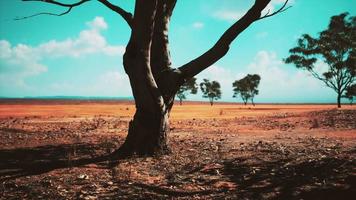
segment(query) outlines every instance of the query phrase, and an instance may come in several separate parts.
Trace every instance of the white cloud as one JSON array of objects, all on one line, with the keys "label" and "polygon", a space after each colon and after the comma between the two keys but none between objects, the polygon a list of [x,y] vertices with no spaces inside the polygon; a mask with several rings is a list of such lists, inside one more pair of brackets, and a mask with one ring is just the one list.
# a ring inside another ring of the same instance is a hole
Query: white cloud
[{"label": "white cloud", "polygon": [[34,75],[38,74],[47,70],[45,66],[39,63],[40,58],[34,51],[34,49],[26,45],[20,44],[15,47],[11,47],[10,43],[4,40],[0,40],[0,54],[1,64],[0,69],[2,73],[20,71],[22,75]]},{"label": "white cloud", "polygon": [[15,87],[25,89],[29,87],[24,83],[24,78],[31,76],[37,75],[47,71],[47,67],[39,62],[40,58],[34,51],[34,49],[26,45],[20,44],[12,48],[11,45],[8,41],[2,40],[0,42],[0,88]]},{"label": "white cloud", "polygon": [[200,22],[197,22],[193,23],[192,27],[193,25],[193,28],[200,29],[204,27],[204,23]]},{"label": "white cloud", "polygon": [[93,29],[98,30],[105,30],[109,27],[108,26],[103,17],[98,16],[94,18],[95,19],[91,21],[86,23],[87,25]]},{"label": "white cloud", "polygon": [[318,74],[322,74],[328,71],[329,67],[325,62],[318,60],[315,64],[315,70]]},{"label": "white cloud", "polygon": [[233,22],[241,18],[244,14],[245,13],[241,11],[225,10],[220,10],[216,12],[213,15],[215,18],[226,21]]},{"label": "white cloud", "polygon": [[73,39],[69,38],[63,41],[52,40],[43,44],[39,45],[37,48],[38,54],[49,57],[59,57],[66,56],[75,57],[84,56],[90,54],[100,53],[111,56],[119,56],[124,54],[125,47],[120,45],[116,46],[110,45],[107,42],[105,38],[101,33],[101,31],[107,29],[108,27],[105,21],[102,17],[97,17],[93,20],[87,23],[89,29],[84,30],[79,33],[78,37]]},{"label": "white cloud", "polygon": [[32,46],[24,44],[19,44],[12,46],[7,40],[0,40],[0,81],[1,87],[5,87],[18,86],[22,88],[27,87],[25,81],[26,77],[34,76],[47,71],[48,67],[42,63],[44,59],[50,59],[62,57],[70,57],[75,58],[95,54],[102,54],[108,56],[122,56],[125,50],[124,46],[118,45],[110,45],[100,31],[107,29],[108,27],[103,17],[95,17],[92,21],[87,22],[88,28],[80,32],[76,38],[69,38],[62,41],[53,40],[40,44],[37,46]]},{"label": "white cloud", "polygon": [[263,39],[267,37],[268,36],[268,32],[264,31],[265,32],[260,32],[256,34],[256,38],[259,39]]},{"label": "white cloud", "polygon": [[[332,94],[332,90],[324,86],[322,82],[318,80],[311,76],[308,72],[300,70],[295,72],[294,70],[288,70],[288,67],[294,67],[290,65],[288,66],[282,62],[282,59],[278,57],[276,53],[272,52],[264,51],[259,51],[252,62],[248,66],[247,73],[255,73],[261,76],[260,88],[260,93],[257,98],[268,100],[276,99],[276,97],[286,101],[308,101],[314,99],[320,99],[323,95],[328,98]],[[321,63],[319,69],[324,69],[325,65]]]},{"label": "white cloud", "polygon": [[128,97],[132,96],[131,87],[129,87],[130,82],[128,77],[125,73],[117,71],[107,71],[100,74],[91,81],[91,84],[80,85],[80,83],[74,83],[66,81],[64,82],[57,82],[53,83],[48,87],[46,92],[52,95],[56,95],[60,94],[63,95],[74,96],[79,94],[85,96],[117,96]]},{"label": "white cloud", "polygon": [[96,94],[99,94],[105,96],[132,96],[132,94],[129,79],[127,75],[123,73],[121,73],[117,71],[109,71],[99,76],[97,80],[97,84],[93,88]]}]

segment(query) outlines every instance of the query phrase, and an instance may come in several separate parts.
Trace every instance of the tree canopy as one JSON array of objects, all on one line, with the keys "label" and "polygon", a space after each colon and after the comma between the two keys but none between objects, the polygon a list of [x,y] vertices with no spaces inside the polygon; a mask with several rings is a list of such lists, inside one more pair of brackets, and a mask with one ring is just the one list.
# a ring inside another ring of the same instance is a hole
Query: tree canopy
[{"label": "tree canopy", "polygon": [[250,98],[252,104],[255,105],[253,100],[256,94],[257,96],[259,92],[258,88],[261,78],[258,74],[252,74],[254,75],[249,74],[243,78],[239,80],[237,80],[232,84],[234,93],[233,96],[233,97],[237,97],[240,96],[245,104],[245,106]]},{"label": "tree canopy", "polygon": [[[314,77],[324,82],[329,87],[333,89],[337,94],[337,99],[338,107],[341,107],[341,98],[346,89],[355,81],[356,67],[356,17],[354,16],[348,17],[348,13],[344,13],[331,17],[329,25],[327,29],[319,33],[317,37],[313,37],[307,34],[302,35],[299,39],[296,47],[289,50],[290,56],[284,60],[287,63],[293,63],[297,68],[309,71]],[[324,62],[328,66],[327,70],[322,72],[317,67],[318,61]]]},{"label": "tree canopy", "polygon": [[182,105],[182,101],[184,100],[189,93],[194,94],[196,94],[198,90],[198,86],[196,82],[196,78],[193,77],[182,85],[177,92],[176,96],[177,96],[180,101],[180,105]]},{"label": "tree canopy", "polygon": [[356,96],[356,84],[354,84],[352,85],[347,88],[345,93],[343,97],[348,99],[349,100],[351,105],[352,105],[353,101]]},{"label": "tree canopy", "polygon": [[203,79],[203,81],[204,82],[200,83],[200,88],[203,94],[202,98],[208,98],[211,105],[212,107],[214,100],[217,100],[221,98],[221,93],[220,86],[219,82],[215,81],[211,81],[207,79]]}]

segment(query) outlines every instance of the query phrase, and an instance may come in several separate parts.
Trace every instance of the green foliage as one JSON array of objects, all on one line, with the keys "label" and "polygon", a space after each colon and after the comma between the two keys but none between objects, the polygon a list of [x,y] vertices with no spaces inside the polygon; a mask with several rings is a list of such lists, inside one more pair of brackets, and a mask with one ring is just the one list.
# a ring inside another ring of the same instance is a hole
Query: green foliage
[{"label": "green foliage", "polygon": [[203,94],[203,98],[208,98],[210,102],[211,105],[213,105],[214,100],[217,100],[221,98],[221,94],[220,85],[217,81],[211,81],[207,79],[203,79],[203,81],[204,82],[200,83],[200,88]]},{"label": "green foliage", "polygon": [[250,98],[252,103],[254,106],[253,98],[254,100],[255,95],[258,95],[259,91],[258,89],[257,89],[260,82],[261,78],[258,74],[252,74],[254,75],[249,74],[243,78],[239,80],[237,80],[232,84],[233,86],[233,90],[234,92],[233,97],[237,97],[240,96],[245,104],[245,106]]},{"label": "green foliage", "polygon": [[345,95],[342,97],[349,99],[350,103],[351,104],[352,104],[354,99],[356,96],[356,84],[354,84],[350,86],[346,89]]},{"label": "green foliage", "polygon": [[182,100],[185,99],[188,94],[188,93],[195,94],[197,93],[198,89],[197,83],[196,82],[196,78],[193,77],[182,85],[177,92],[177,96],[180,101],[180,104],[182,104]]},{"label": "green foliage", "polygon": [[[297,46],[289,50],[290,56],[284,60],[287,63],[293,63],[298,68],[309,71],[314,77],[324,82],[329,87],[333,89],[338,95],[338,104],[340,108],[340,97],[350,85],[354,83],[356,72],[356,16],[347,17],[349,13],[343,13],[332,17],[331,18],[329,25],[327,29],[319,33],[318,37],[315,38],[305,33],[298,41]],[[327,71],[323,73],[318,72],[315,65],[318,60],[322,61],[328,65]]]}]

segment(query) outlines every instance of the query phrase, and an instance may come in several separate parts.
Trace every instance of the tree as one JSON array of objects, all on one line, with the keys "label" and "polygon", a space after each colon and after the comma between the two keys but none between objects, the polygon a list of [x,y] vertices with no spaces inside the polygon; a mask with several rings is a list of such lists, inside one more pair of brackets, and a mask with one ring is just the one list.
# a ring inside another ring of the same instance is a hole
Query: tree
[{"label": "tree", "polygon": [[249,99],[251,99],[251,103],[252,103],[254,107],[255,105],[253,100],[256,94],[257,96],[259,92],[259,90],[257,89],[260,82],[261,78],[258,74],[255,74],[251,75],[249,74],[243,78],[239,80],[237,80],[232,84],[233,86],[233,90],[234,92],[233,97],[237,97],[239,94],[242,99],[245,105],[246,105]]},{"label": "tree", "polygon": [[[223,57],[227,53],[232,42],[245,30],[253,23],[261,19],[269,17],[286,10],[287,0],[279,10],[262,16],[261,13],[267,6],[271,0],[256,0],[251,8],[238,20],[228,28],[211,48],[201,55],[178,68],[172,68],[169,47],[168,33],[170,20],[174,10],[177,0],[136,0],[133,14],[124,10],[120,6],[112,4],[109,0],[96,0],[123,18],[127,23],[132,32],[123,57],[123,66],[129,78],[135,102],[136,110],[135,114],[129,125],[128,134],[123,145],[112,156],[125,156],[134,154],[145,155],[161,154],[169,152],[169,147],[167,141],[167,136],[169,132],[169,115],[173,105],[175,96],[180,87],[187,81],[207,68]],[[56,0],[22,0],[25,1],[33,1],[53,4],[67,8],[65,12],[57,14],[49,13],[39,13],[28,17],[47,14],[61,16],[69,13],[77,7],[91,1],[89,0],[81,0],[76,3],[63,3]],[[28,18],[27,16],[20,19]]]},{"label": "tree", "polygon": [[356,84],[354,84],[350,86],[346,89],[345,95],[343,97],[348,99],[350,101],[350,105],[354,104],[353,103],[353,101],[356,96]]},{"label": "tree", "polygon": [[190,91],[191,94],[196,94],[198,89],[197,83],[196,82],[196,78],[192,78],[181,86],[177,92],[177,96],[180,101],[180,105],[182,105],[183,98],[184,99],[186,99],[187,93]]},{"label": "tree", "polygon": [[211,82],[207,79],[203,79],[203,81],[204,82],[200,83],[200,88],[203,94],[202,98],[208,98],[211,106],[213,105],[214,100],[217,100],[221,98],[221,94],[220,85],[217,81],[211,81]]},{"label": "tree", "polygon": [[[314,38],[308,34],[304,34],[298,41],[297,46],[289,50],[291,55],[285,59],[285,63],[293,63],[298,68],[309,71],[314,77],[324,82],[329,87],[333,89],[337,94],[337,102],[339,109],[341,106],[341,97],[345,90],[355,81],[356,67],[356,20],[355,16],[347,18],[348,13],[344,13],[331,17],[329,25],[327,29],[319,33],[318,37]],[[328,65],[327,71],[323,73],[318,72],[316,68],[316,64],[319,59]]]}]

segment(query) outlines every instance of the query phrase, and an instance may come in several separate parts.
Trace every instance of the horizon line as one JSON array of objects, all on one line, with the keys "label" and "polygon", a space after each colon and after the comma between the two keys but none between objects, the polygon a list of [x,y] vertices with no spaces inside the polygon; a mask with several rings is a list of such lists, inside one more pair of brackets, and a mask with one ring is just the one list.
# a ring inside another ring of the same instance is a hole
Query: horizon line
[{"label": "horizon line", "polygon": [[[71,96],[59,95],[57,96],[32,96],[16,97],[12,97],[0,96],[0,101],[7,100],[34,100],[59,101],[63,100],[68,101],[86,101],[94,100],[99,101],[103,100],[103,101],[107,100],[118,101],[134,101],[134,97],[128,97],[106,96]],[[255,104],[307,104],[314,104],[331,105],[338,104],[335,102],[295,102],[291,101],[279,102],[274,102],[270,101],[260,102],[256,101]],[[214,101],[214,103],[219,104],[229,103],[238,104],[243,104],[243,102],[233,101]],[[207,101],[201,100],[185,100],[182,102],[199,103],[209,103],[208,99]],[[348,102],[344,102],[341,104],[348,104]],[[179,99],[174,101],[179,102]],[[249,105],[251,104],[246,104]]]}]

